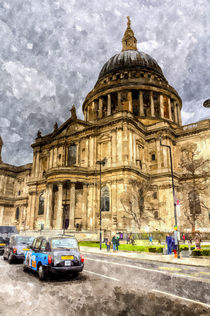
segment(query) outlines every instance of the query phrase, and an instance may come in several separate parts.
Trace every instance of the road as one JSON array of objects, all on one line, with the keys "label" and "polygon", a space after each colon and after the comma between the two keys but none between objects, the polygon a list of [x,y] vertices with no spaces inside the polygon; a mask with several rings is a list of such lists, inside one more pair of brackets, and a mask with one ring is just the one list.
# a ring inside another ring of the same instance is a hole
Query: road
[{"label": "road", "polygon": [[172,315],[189,316],[210,315],[210,269],[206,268],[183,266],[130,259],[85,253],[85,270],[77,277],[53,277],[44,282],[39,281],[38,277],[33,273],[23,273],[22,264],[16,264],[10,265],[0,257],[0,273],[1,277],[0,298],[0,315],[29,315],[33,314],[53,316],[78,315],[89,315],[93,316],[97,315],[126,316],[126,315],[139,316],[147,315],[151,316]]}]

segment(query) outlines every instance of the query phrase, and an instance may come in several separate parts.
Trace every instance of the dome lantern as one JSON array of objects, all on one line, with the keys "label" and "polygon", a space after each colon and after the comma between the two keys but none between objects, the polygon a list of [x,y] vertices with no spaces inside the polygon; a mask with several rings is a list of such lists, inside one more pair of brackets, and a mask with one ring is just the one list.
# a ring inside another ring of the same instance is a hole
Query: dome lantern
[{"label": "dome lantern", "polygon": [[137,50],[137,41],[134,35],[134,33],[130,26],[131,24],[130,18],[128,15],[127,20],[128,18],[127,27],[127,28],[124,34],[122,41],[122,51],[131,50]]}]

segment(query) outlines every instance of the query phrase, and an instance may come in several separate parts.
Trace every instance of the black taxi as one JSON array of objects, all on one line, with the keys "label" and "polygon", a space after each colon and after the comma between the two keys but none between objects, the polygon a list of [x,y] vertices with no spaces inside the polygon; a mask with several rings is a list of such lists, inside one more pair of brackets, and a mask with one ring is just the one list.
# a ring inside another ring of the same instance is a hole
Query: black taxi
[{"label": "black taxi", "polygon": [[31,248],[29,248],[32,243],[35,237],[29,236],[14,235],[10,237],[9,242],[9,243],[5,245],[3,256],[3,259],[8,261],[10,264],[14,262],[14,261],[21,260],[23,261],[25,258],[24,252],[29,250]]},{"label": "black taxi", "polygon": [[50,237],[41,236],[34,239],[33,243],[30,250],[26,251],[25,254],[24,266],[23,268],[25,272],[29,269],[37,272],[40,280],[44,280],[49,273],[49,272],[56,273],[66,273],[77,274],[83,270],[84,266],[84,258],[79,251],[79,247],[78,242],[75,237],[64,236],[60,236]]}]

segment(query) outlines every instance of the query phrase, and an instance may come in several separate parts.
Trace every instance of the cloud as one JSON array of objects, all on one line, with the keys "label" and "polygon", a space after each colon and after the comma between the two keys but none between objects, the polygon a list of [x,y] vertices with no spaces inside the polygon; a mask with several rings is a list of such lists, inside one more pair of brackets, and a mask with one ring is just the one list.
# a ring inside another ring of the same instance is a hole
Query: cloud
[{"label": "cloud", "polygon": [[[69,118],[69,110],[74,103],[77,108],[78,116],[82,118],[82,104],[87,94],[94,86],[102,67],[109,58],[121,51],[121,42],[126,26],[127,21],[126,16],[131,16],[131,24],[138,42],[138,49],[152,56],[161,67],[167,80],[179,93],[183,101],[183,123],[187,124],[205,118],[209,118],[209,112],[204,109],[201,101],[210,97],[209,90],[210,74],[209,70],[210,60],[210,20],[208,14],[210,10],[210,2],[206,0],[175,1],[171,0],[163,1],[130,0],[128,4],[124,0],[102,1],[92,0],[88,1],[82,0],[73,1],[61,0],[38,0],[34,1],[22,0],[2,0],[0,4],[0,41],[1,45],[0,56],[0,117],[7,120],[0,121],[0,134],[4,128],[4,145],[3,158],[6,162],[22,164],[31,161],[31,147],[38,129],[42,129],[43,134],[50,133],[56,120],[60,124]],[[15,143],[10,143],[13,133],[17,134],[21,139]]]},{"label": "cloud", "polygon": [[29,99],[33,99],[36,101],[40,102],[41,99],[46,96],[50,97],[55,95],[55,85],[43,75],[38,73],[37,69],[24,67],[20,62],[14,62],[10,61],[3,64],[3,70],[5,70],[11,75],[12,81],[12,88],[14,96],[18,99],[22,99],[26,100]]}]

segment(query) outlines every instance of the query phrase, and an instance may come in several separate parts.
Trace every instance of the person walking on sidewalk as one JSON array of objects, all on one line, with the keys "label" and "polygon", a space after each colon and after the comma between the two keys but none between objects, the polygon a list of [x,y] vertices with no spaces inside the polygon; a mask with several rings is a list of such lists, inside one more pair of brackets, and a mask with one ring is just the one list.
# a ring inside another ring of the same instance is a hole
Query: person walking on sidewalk
[{"label": "person walking on sidewalk", "polygon": [[114,253],[116,250],[116,246],[117,242],[115,234],[112,239],[113,249]]},{"label": "person walking on sidewalk", "polygon": [[110,249],[111,243],[109,239],[108,238],[106,244],[107,248],[107,252],[111,250]]},{"label": "person walking on sidewalk", "polygon": [[170,234],[166,236],[167,250],[167,254],[172,254],[172,238],[171,234]]},{"label": "person walking on sidewalk", "polygon": [[195,242],[196,249],[201,249],[201,244],[200,246],[201,242],[201,239],[199,235],[197,233],[196,237]]},{"label": "person walking on sidewalk", "polygon": [[120,244],[119,240],[119,236],[116,236],[116,250],[118,251],[119,244]]}]

